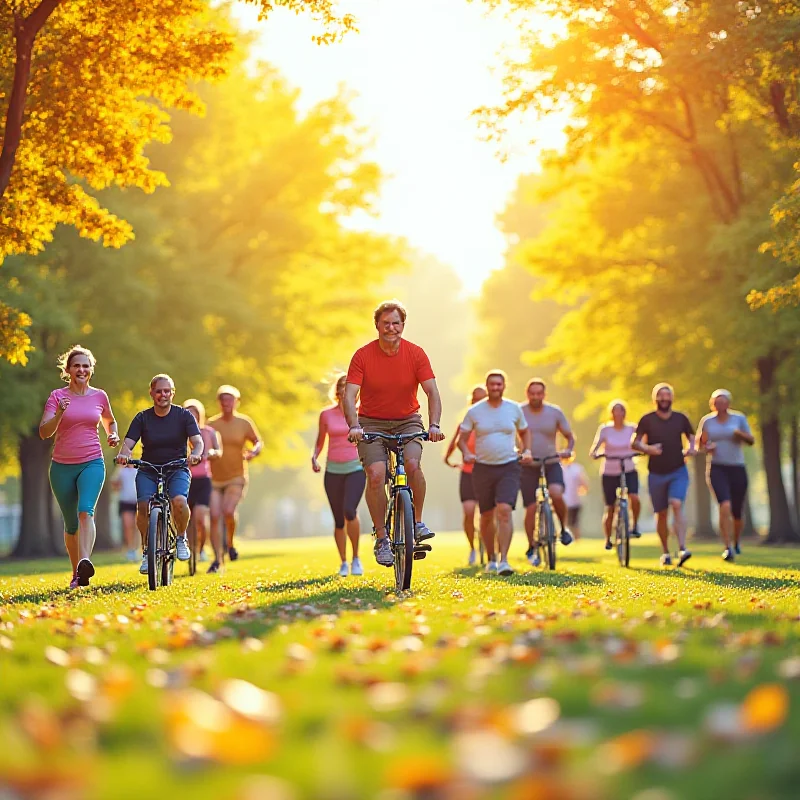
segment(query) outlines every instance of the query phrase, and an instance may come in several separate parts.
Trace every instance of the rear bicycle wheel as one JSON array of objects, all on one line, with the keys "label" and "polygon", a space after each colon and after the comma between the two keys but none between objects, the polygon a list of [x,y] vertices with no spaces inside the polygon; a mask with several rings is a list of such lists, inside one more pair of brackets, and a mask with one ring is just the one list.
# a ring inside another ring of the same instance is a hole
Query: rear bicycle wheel
[{"label": "rear bicycle wheel", "polygon": [[405,591],[410,588],[413,564],[414,538],[414,518],[413,507],[410,494],[407,490],[403,489],[396,492],[392,537],[394,556],[394,566],[397,591]]},{"label": "rear bicycle wheel", "polygon": [[544,532],[544,544],[546,552],[547,562],[548,567],[551,571],[556,569],[556,540],[555,527],[552,508],[548,502],[540,504],[540,514],[541,514],[539,531],[540,535]]},{"label": "rear bicycle wheel", "polygon": [[153,591],[157,589],[161,582],[161,574],[159,554],[159,530],[161,526],[162,518],[162,510],[160,506],[155,506],[150,509],[148,525],[148,533],[147,542],[148,552],[147,556],[148,576],[148,581],[149,589]]},{"label": "rear bicycle wheel", "polygon": [[618,504],[617,513],[617,524],[616,528],[617,532],[617,552],[620,565],[624,567],[629,567],[630,555],[630,539],[629,522],[627,502],[622,501]]}]

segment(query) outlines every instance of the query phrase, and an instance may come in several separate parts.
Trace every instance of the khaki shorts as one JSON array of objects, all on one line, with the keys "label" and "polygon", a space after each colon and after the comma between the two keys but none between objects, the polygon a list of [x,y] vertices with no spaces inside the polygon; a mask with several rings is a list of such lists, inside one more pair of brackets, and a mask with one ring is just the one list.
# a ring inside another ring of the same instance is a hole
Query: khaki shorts
[{"label": "khaki shorts", "polygon": [[[386,420],[363,417],[359,417],[359,424],[365,432],[378,432],[388,434],[404,434],[425,431],[422,418],[418,413],[407,418],[398,420]],[[365,469],[374,463],[387,462],[387,451],[385,446],[381,441],[369,442],[358,442],[358,450],[359,456]],[[405,461],[414,460],[420,461],[422,456],[422,443],[418,440],[414,440],[405,445],[403,450]]]},{"label": "khaki shorts", "polygon": [[227,489],[231,487],[242,487],[242,500],[246,493],[248,483],[248,479],[244,476],[239,476],[223,482],[212,481],[212,490],[223,493],[224,494]]}]

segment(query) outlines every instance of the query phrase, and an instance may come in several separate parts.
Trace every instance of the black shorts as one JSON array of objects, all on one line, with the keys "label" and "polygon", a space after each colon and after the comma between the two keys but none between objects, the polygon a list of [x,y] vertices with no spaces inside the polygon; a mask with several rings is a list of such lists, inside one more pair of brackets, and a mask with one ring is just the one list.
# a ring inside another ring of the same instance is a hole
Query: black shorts
[{"label": "black shorts", "polygon": [[124,513],[129,512],[136,513],[137,509],[137,502],[130,502],[120,501],[119,504],[118,512],[120,516]]},{"label": "black shorts", "polygon": [[[605,506],[614,506],[616,503],[616,492],[620,485],[620,476],[602,474],[602,484]],[[625,473],[626,477],[626,483],[629,495],[639,495],[639,477],[637,471],[633,470]]]},{"label": "black shorts", "polygon": [[715,496],[718,503],[730,502],[733,517],[737,520],[741,519],[748,486],[748,478],[745,466],[735,465],[711,464],[708,471],[707,481]]},{"label": "black shorts", "polygon": [[212,491],[212,482],[210,477],[200,477],[198,478],[192,478],[191,481],[188,496],[188,504],[190,509],[198,505],[203,506],[210,506],[211,495]]},{"label": "black shorts", "polygon": [[460,499],[462,503],[467,502],[475,502],[477,498],[476,497],[472,477],[472,473],[467,473],[462,471],[460,475],[459,491],[460,495]]},{"label": "black shorts", "polygon": [[515,508],[520,484],[520,463],[515,460],[505,464],[493,465],[475,463],[472,475],[473,488],[479,505],[480,512],[485,513],[493,510],[497,504],[503,503]]},{"label": "black shorts", "polygon": [[576,506],[572,507],[567,507],[567,526],[575,526],[579,524],[579,520],[581,511],[581,506]]},{"label": "black shorts", "polygon": [[[526,466],[522,467],[521,478],[521,487],[523,506],[526,508],[536,503],[536,490],[538,486],[540,471],[540,467],[537,465],[532,467]],[[555,485],[564,486],[564,481],[562,465],[556,462],[545,465],[545,473],[548,486]]]}]

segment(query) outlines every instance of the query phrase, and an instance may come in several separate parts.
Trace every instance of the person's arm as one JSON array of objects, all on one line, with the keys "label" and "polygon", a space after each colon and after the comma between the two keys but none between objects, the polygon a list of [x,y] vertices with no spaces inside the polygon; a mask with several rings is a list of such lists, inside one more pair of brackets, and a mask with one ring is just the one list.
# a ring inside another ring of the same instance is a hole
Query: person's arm
[{"label": "person's arm", "polygon": [[142,412],[138,412],[133,419],[125,436],[122,447],[115,459],[116,463],[123,466],[127,463],[131,456],[133,449],[141,437],[142,433]]},{"label": "person's arm", "polygon": [[733,435],[735,440],[742,442],[750,446],[754,444],[755,440],[746,417],[742,416],[739,427],[736,428]]},{"label": "person's arm", "polygon": [[578,491],[579,495],[584,496],[588,494],[589,488],[589,483],[587,474],[583,466],[579,464],[578,477]]},{"label": "person's arm", "polygon": [[684,452],[684,456],[694,456],[697,452],[695,431],[687,417],[684,416],[685,423],[684,428],[684,433],[689,443],[688,447]]},{"label": "person's arm", "polygon": [[321,470],[318,462],[318,458],[323,448],[327,432],[327,427],[325,422],[325,418],[322,412],[319,417],[318,430],[318,434],[312,454],[311,462],[313,471],[318,474]]},{"label": "person's arm", "polygon": [[343,399],[343,409],[349,429],[348,439],[352,442],[357,442],[363,439],[364,432],[359,423],[357,405],[357,400],[361,385],[348,382],[345,387],[345,391]]},{"label": "person's arm", "polygon": [[101,417],[102,422],[107,435],[107,442],[109,447],[117,447],[120,442],[117,423],[113,414],[108,396],[105,395],[106,402],[103,409]]},{"label": "person's arm", "polygon": [[524,429],[518,429],[518,436],[521,442],[522,449],[520,453],[522,463],[526,464],[530,464],[533,460],[531,452],[532,438],[530,429],[527,425]]},{"label": "person's arm", "polygon": [[601,424],[598,428],[591,446],[589,453],[592,458],[596,458],[598,456],[600,445],[605,443],[603,433],[605,430],[605,426]]},{"label": "person's arm", "polygon": [[643,420],[640,420],[631,445],[633,450],[649,456],[656,456],[661,454],[662,450],[662,444],[657,444],[651,445],[647,443],[647,428]]},{"label": "person's arm", "polygon": [[575,437],[570,425],[566,417],[562,411],[561,416],[557,424],[557,427],[561,434],[566,440],[566,448],[558,454],[566,458],[572,455],[575,444]]},{"label": "person's arm", "polygon": [[245,460],[249,461],[258,456],[261,452],[263,448],[263,440],[262,440],[259,432],[252,421],[250,421],[249,431],[246,437],[246,441],[250,442],[252,446],[250,449],[245,451],[244,456]]},{"label": "person's arm", "polygon": [[112,476],[111,483],[111,487],[115,492],[119,492],[122,486],[121,471],[124,468],[120,467],[117,467],[114,472]]},{"label": "person's arm", "polygon": [[465,464],[475,463],[475,454],[470,451],[468,445],[468,441],[471,434],[475,427],[475,423],[469,411],[468,411],[459,427],[459,432],[457,444],[462,455],[462,459]]},{"label": "person's arm", "polygon": [[204,453],[206,459],[211,460],[219,459],[222,455],[222,443],[217,431],[212,428],[210,428],[211,447]]},{"label": "person's arm", "polygon": [[441,400],[435,378],[431,378],[422,382],[421,386],[427,397],[428,402],[429,420],[429,441],[434,442],[442,441],[445,437],[440,428],[440,423],[442,412],[442,407]]},{"label": "person's arm", "polygon": [[39,432],[40,438],[45,439],[51,438],[55,433],[65,412],[70,403],[69,397],[63,397],[57,400],[52,393],[46,403],[42,418],[39,427]]},{"label": "person's arm", "polygon": [[189,437],[189,442],[192,448],[188,458],[190,465],[195,466],[201,462],[204,449],[204,444],[202,436],[198,431],[198,433]]},{"label": "person's arm", "polygon": [[458,441],[460,434],[460,425],[459,425],[448,445],[444,458],[444,463],[453,468],[459,468],[460,465],[454,464],[450,461],[450,458],[458,447]]},{"label": "person's arm", "polygon": [[712,453],[716,448],[716,444],[708,441],[708,435],[705,429],[705,417],[700,420],[697,430],[696,439],[698,452]]}]

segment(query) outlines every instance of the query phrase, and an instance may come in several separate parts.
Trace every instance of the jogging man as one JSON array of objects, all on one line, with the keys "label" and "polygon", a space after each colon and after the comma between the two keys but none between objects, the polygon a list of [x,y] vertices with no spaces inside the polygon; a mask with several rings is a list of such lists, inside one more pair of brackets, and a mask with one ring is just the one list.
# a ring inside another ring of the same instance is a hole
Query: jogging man
[{"label": "jogging man", "polygon": [[[248,417],[235,411],[240,400],[240,391],[232,385],[221,385],[216,393],[221,413],[208,420],[208,425],[216,430],[222,445],[221,455],[211,462],[212,490],[210,511],[212,544],[216,553],[227,553],[231,561],[238,559],[238,552],[233,544],[238,520],[237,508],[245,496],[248,482],[248,462],[260,454],[263,442],[253,421]],[[221,565],[215,560],[208,572],[217,572]],[[223,520],[225,528],[225,538],[222,533]]]},{"label": "jogging man", "polygon": [[[526,386],[527,402],[522,403],[521,407],[530,431],[530,447],[534,462],[558,454],[564,460],[572,458],[575,438],[565,414],[558,406],[545,402],[546,384],[542,378],[532,378]],[[536,517],[536,491],[539,479],[539,466],[523,467],[521,475],[521,488],[523,503],[525,507],[525,526],[529,547],[526,556],[533,566],[538,566],[540,562],[538,552],[534,546],[534,536]],[[547,464],[545,470],[549,494],[561,527],[560,543],[568,545],[574,540],[568,527],[567,508],[564,498],[564,481],[562,464],[555,462]],[[566,441],[565,450],[558,451],[555,443],[559,432]]]},{"label": "jogging man", "polygon": [[[429,415],[428,441],[437,442],[445,438],[440,428],[441,402],[434,374],[427,356],[422,348],[402,338],[408,312],[398,300],[381,303],[372,315],[379,337],[356,351],[349,366],[343,408],[350,429],[348,438],[358,444],[358,451],[367,476],[366,499],[376,537],[374,552],[377,563],[390,568],[393,564],[393,555],[387,536],[385,524],[387,505],[385,490],[387,453],[381,441],[368,443],[363,441],[364,431],[397,434],[424,431],[417,394],[420,385],[427,396]],[[426,489],[425,478],[420,466],[423,446],[417,439],[404,446],[405,465],[413,495],[416,517],[415,539],[420,542],[435,536],[422,521]],[[355,404],[360,391],[360,410]]]},{"label": "jogging man", "polygon": [[[685,415],[672,409],[674,394],[673,388],[668,383],[659,383],[652,389],[652,397],[657,409],[643,416],[639,422],[632,445],[633,449],[649,456],[649,467],[648,485],[654,511],[657,516],[657,530],[662,546],[661,566],[670,566],[672,562],[668,545],[668,510],[672,508],[674,525],[679,544],[678,567],[682,566],[693,555],[686,548],[686,522],[683,509],[689,486],[689,474],[684,459],[695,454],[695,438],[693,425]],[[684,450],[684,436],[688,442],[688,448]]]},{"label": "jogging man", "polygon": [[[503,398],[506,385],[505,372],[494,370],[486,375],[487,398],[471,406],[461,424],[458,444],[465,464],[473,463],[472,481],[480,512],[480,531],[488,559],[486,571],[508,576],[515,572],[507,560],[513,534],[512,514],[520,486],[520,457],[515,448],[517,437],[521,438],[523,445],[521,456],[523,463],[531,463],[530,431],[519,404]],[[469,444],[473,431],[475,435],[475,453],[471,452]],[[499,548],[499,560],[495,562],[495,537]],[[495,515],[498,520],[495,532]]]}]

